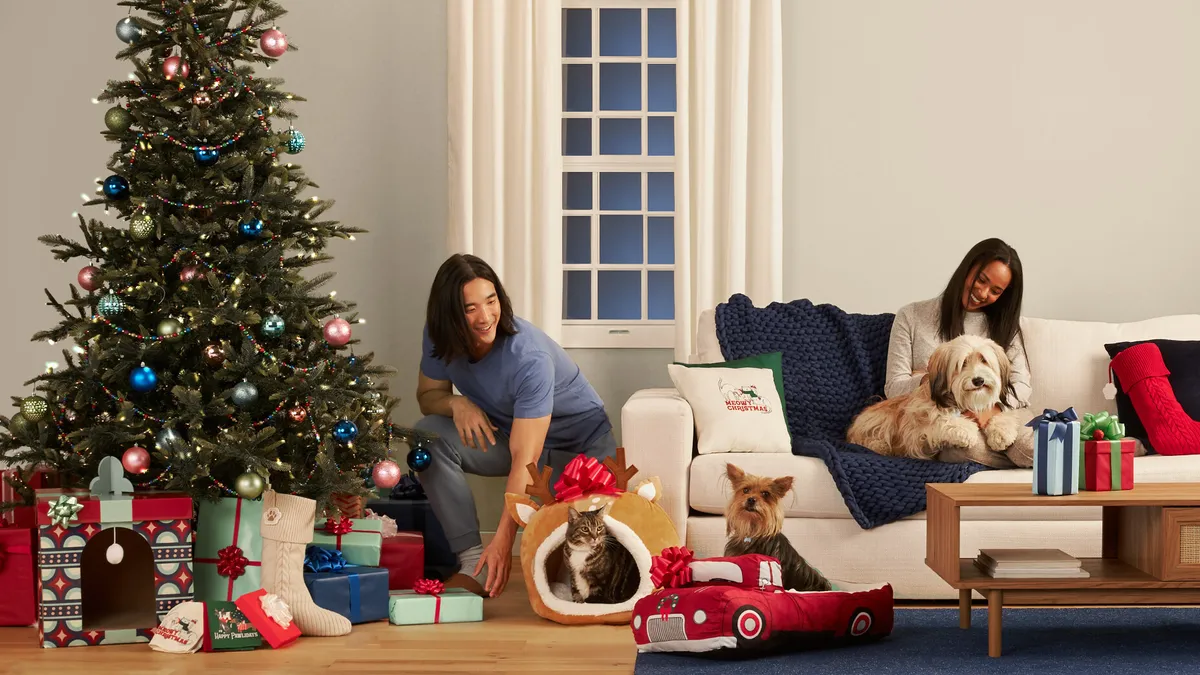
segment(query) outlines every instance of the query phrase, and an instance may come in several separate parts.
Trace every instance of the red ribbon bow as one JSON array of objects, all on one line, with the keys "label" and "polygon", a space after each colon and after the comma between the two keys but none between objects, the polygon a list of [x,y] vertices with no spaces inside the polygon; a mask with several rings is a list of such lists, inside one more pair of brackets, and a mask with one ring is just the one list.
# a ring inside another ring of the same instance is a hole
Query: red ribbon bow
[{"label": "red ribbon bow", "polygon": [[435,579],[422,578],[417,580],[414,584],[413,591],[419,594],[436,595],[441,594],[444,590],[444,583]]},{"label": "red ribbon bow", "polygon": [[660,555],[654,557],[652,561],[651,578],[655,588],[673,588],[684,587],[692,582],[692,571],[689,564],[693,561],[693,553],[689,548],[682,547],[671,547],[663,549]]},{"label": "red ribbon bow", "polygon": [[233,580],[243,575],[249,562],[239,547],[232,545],[219,550],[218,552],[217,571],[220,576],[227,577]]},{"label": "red ribbon bow", "polygon": [[353,524],[350,518],[343,517],[339,519],[329,518],[326,523],[325,528],[329,533],[337,535],[344,535],[353,531]]},{"label": "red ribbon bow", "polygon": [[615,495],[621,491],[615,486],[615,479],[610,470],[593,457],[579,455],[566,466],[554,487],[555,499],[560,502],[572,501],[590,494],[604,494]]}]

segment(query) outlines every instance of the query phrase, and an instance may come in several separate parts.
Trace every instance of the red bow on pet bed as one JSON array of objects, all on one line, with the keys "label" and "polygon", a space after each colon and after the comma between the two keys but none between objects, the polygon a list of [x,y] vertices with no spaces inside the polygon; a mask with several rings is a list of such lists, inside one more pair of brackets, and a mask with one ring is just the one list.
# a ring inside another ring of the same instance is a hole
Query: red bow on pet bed
[{"label": "red bow on pet bed", "polygon": [[682,547],[671,547],[663,549],[660,555],[653,557],[650,575],[655,588],[677,588],[684,587],[690,584],[692,580],[692,572],[690,565],[693,560],[693,553],[689,548]]},{"label": "red bow on pet bed", "polygon": [[560,502],[566,502],[578,499],[588,494],[598,494],[617,495],[622,491],[617,487],[615,478],[609,469],[594,458],[580,455],[568,464],[554,487],[555,499]]}]

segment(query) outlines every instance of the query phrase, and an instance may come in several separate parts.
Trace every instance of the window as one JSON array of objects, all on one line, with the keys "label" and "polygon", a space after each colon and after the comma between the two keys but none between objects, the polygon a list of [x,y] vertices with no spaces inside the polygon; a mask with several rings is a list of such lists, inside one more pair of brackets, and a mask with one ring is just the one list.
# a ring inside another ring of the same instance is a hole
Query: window
[{"label": "window", "polygon": [[565,0],[562,15],[562,62],[563,92],[561,149],[563,156],[563,338],[568,347],[671,347],[674,343],[676,120],[677,102],[676,71],[678,63],[675,1]]}]

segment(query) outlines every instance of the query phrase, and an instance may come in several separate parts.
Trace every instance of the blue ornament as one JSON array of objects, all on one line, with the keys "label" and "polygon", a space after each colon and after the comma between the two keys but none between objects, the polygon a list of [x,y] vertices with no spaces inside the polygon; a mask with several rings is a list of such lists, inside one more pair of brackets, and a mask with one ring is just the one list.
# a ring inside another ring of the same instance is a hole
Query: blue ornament
[{"label": "blue ornament", "polygon": [[339,441],[345,443],[354,440],[358,434],[358,430],[356,425],[352,421],[343,419],[336,423],[333,430],[333,436]]},{"label": "blue ornament", "polygon": [[117,175],[113,175],[104,180],[103,187],[103,191],[106,196],[112,199],[121,200],[128,198],[130,189],[129,183],[124,177]]},{"label": "blue ornament", "polygon": [[290,154],[296,154],[301,152],[305,146],[305,137],[301,132],[294,129],[290,131],[286,146],[286,151]]},{"label": "blue ornament", "polygon": [[104,296],[98,301],[97,310],[100,315],[104,317],[109,318],[120,315],[125,310],[125,305],[121,297],[115,294],[109,294]]},{"label": "blue ornament", "polygon": [[270,314],[263,319],[261,326],[262,334],[267,337],[276,338],[283,334],[286,326],[284,319],[280,316],[276,314]]},{"label": "blue ornament", "polygon": [[407,456],[407,464],[413,471],[420,472],[428,468],[432,460],[430,453],[423,447],[416,447],[411,450]]},{"label": "blue ornament", "polygon": [[251,220],[240,223],[239,228],[243,236],[254,238],[260,236],[262,233],[265,225],[261,219],[256,218]]},{"label": "blue ornament", "polygon": [[158,384],[157,376],[153,369],[143,365],[132,370],[129,378],[132,389],[138,392],[148,392],[154,390]]},{"label": "blue ornament", "polygon": [[197,148],[194,152],[195,161],[202,166],[212,166],[220,159],[220,151],[217,149],[213,149]]}]

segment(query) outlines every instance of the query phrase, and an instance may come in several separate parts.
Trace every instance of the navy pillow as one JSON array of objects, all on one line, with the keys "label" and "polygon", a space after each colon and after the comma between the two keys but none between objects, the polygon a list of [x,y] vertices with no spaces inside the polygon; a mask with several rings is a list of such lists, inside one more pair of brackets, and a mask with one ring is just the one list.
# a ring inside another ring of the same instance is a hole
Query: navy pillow
[{"label": "navy pillow", "polygon": [[[1104,346],[1111,359],[1127,348],[1144,343],[1152,343],[1158,346],[1169,372],[1168,379],[1183,410],[1193,419],[1200,420],[1200,341],[1187,341],[1157,339],[1153,340],[1112,343]],[[1113,383],[1117,387],[1116,400],[1118,418],[1125,426],[1126,436],[1141,440],[1149,451],[1153,451],[1144,427],[1140,421],[1129,397],[1123,391],[1117,377],[1113,373]]]}]

